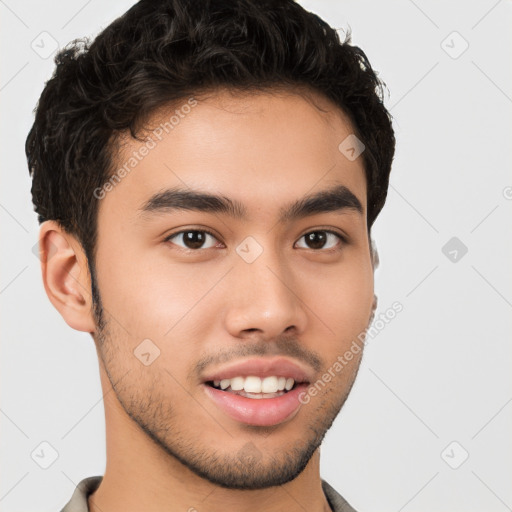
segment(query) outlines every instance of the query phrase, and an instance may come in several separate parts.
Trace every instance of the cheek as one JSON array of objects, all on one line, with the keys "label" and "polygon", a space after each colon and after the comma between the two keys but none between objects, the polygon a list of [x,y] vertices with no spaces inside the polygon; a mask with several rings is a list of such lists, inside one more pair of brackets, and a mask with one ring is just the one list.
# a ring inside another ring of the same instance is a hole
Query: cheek
[{"label": "cheek", "polygon": [[355,337],[368,326],[374,294],[374,286],[373,271],[370,260],[360,256],[359,258],[347,258],[346,262],[331,268],[319,268],[308,277],[307,281],[302,277],[303,289],[302,297],[304,301],[324,324],[328,334],[338,342],[345,342]]},{"label": "cheek", "polygon": [[178,264],[164,257],[152,259],[139,257],[132,251],[128,257],[122,256],[116,259],[103,258],[104,264],[98,267],[98,281],[105,310],[121,323],[133,337],[154,337],[162,339],[167,332],[167,337],[171,337],[174,331],[183,333],[187,328],[197,328],[200,322],[204,323],[203,298],[223,274],[223,270],[204,265],[188,266],[182,263]]},{"label": "cheek", "polygon": [[347,325],[351,325],[351,329],[355,329],[359,332],[367,328],[374,295],[374,287],[373,272],[369,266],[365,268],[363,264],[361,267],[352,272],[344,274],[337,297],[342,317],[341,322],[346,321]]}]

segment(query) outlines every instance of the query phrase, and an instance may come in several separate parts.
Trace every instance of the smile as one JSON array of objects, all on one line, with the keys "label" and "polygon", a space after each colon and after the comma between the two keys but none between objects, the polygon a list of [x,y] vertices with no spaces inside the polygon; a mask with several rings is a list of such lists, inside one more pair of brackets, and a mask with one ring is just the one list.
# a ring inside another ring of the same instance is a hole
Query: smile
[{"label": "smile", "polygon": [[239,376],[229,379],[216,380],[207,382],[207,384],[224,391],[248,398],[256,399],[273,398],[283,395],[294,388],[295,384],[295,380],[291,377],[279,376],[269,376],[262,378],[255,376]]}]

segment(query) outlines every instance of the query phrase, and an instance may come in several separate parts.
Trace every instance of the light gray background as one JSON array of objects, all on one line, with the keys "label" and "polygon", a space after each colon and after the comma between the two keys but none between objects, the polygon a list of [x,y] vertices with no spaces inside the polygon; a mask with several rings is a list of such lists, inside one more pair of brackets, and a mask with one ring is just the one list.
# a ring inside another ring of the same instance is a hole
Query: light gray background
[{"label": "light gray background", "polygon": [[[375,274],[380,313],[399,300],[405,309],[370,341],[353,392],[322,446],[322,476],[359,511],[397,512],[402,511],[500,512],[512,509],[512,397],[511,374],[512,242],[511,238],[512,189],[512,69],[512,6],[510,1],[368,1],[306,0],[299,2],[339,29],[353,28],[353,43],[362,47],[390,90],[386,103],[393,115],[398,145],[387,203],[372,231],[379,250],[381,263]],[[39,262],[32,249],[38,238],[37,218],[32,209],[24,143],[33,119],[32,110],[54,67],[52,56],[43,59],[30,45],[39,45],[39,53],[52,48],[49,33],[61,47],[77,36],[93,36],[134,3],[130,1],[70,0],[53,5],[46,2],[0,0],[1,67],[0,84],[2,181],[0,190],[1,264],[0,288],[1,314],[1,464],[0,511],[59,511],[83,477],[103,474],[105,466],[104,415],[96,356],[90,335],[71,330],[48,301],[42,285]],[[58,451],[58,459],[47,469],[40,468],[30,455],[45,440]],[[460,248],[441,250],[453,236]],[[450,467],[460,464],[466,451],[470,457],[457,469]],[[469,249],[462,257],[461,242]]]}]

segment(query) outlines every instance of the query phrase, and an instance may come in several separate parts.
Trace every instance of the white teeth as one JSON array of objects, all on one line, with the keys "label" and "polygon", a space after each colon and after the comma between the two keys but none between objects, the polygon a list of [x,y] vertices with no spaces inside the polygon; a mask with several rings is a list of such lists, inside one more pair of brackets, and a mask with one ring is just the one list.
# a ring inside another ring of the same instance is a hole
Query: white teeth
[{"label": "white teeth", "polygon": [[244,380],[246,380],[242,377],[236,377],[232,379],[230,379],[231,383],[231,389],[234,391],[239,391],[244,389]]},{"label": "white teeth", "polygon": [[262,382],[261,378],[254,376],[249,376],[245,378],[244,389],[245,392],[256,393],[261,393],[262,389]]},{"label": "white teeth", "polygon": [[230,379],[214,380],[213,382],[214,386],[223,390],[230,388],[230,391],[242,391],[245,393],[250,393],[257,394],[261,393],[268,394],[274,394],[285,390],[290,391],[293,387],[295,383],[294,379],[281,376],[270,376],[263,378],[255,376],[250,376],[244,377],[240,376]]},{"label": "white teeth", "polygon": [[261,393],[257,394],[253,393],[247,393],[244,391],[240,391],[235,394],[237,394],[244,397],[253,399],[276,398],[286,393],[282,391],[275,393]]},{"label": "white teeth", "polygon": [[261,391],[264,393],[276,393],[278,390],[278,378],[274,376],[272,376],[264,378],[261,384]]}]

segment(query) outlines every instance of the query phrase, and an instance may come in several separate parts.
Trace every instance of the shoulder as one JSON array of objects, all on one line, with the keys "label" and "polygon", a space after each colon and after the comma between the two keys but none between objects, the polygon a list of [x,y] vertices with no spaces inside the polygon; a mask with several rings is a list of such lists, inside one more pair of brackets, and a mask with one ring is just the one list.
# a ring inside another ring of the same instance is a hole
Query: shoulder
[{"label": "shoulder", "polygon": [[322,478],[322,487],[325,494],[333,512],[357,512],[335,489],[324,480]]},{"label": "shoulder", "polygon": [[102,480],[103,476],[91,476],[80,481],[76,487],[70,499],[61,511],[62,512],[89,512],[87,497],[97,489]]}]

